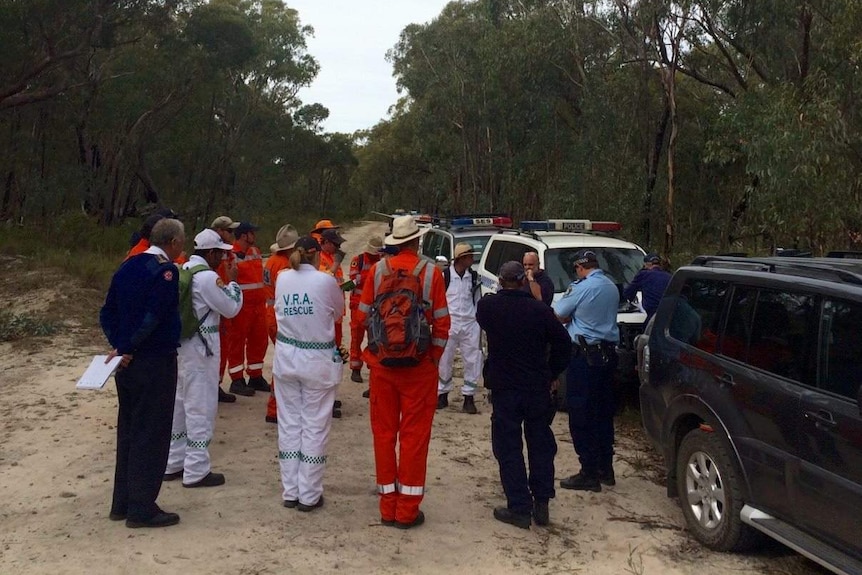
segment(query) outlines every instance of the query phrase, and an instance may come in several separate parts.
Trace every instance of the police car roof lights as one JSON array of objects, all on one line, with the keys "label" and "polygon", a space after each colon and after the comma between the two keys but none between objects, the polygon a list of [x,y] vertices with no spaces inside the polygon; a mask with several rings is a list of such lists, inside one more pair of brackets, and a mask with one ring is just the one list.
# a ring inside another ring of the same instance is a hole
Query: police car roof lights
[{"label": "police car roof lights", "polygon": [[448,225],[452,227],[493,227],[510,228],[514,225],[512,218],[506,215],[496,214],[479,214],[475,215],[462,215],[454,216],[447,221]]},{"label": "police car roof lights", "polygon": [[534,232],[539,231],[582,232],[614,232],[622,230],[622,226],[619,222],[603,221],[594,221],[582,219],[550,219],[546,220],[527,220],[520,223],[521,230]]}]

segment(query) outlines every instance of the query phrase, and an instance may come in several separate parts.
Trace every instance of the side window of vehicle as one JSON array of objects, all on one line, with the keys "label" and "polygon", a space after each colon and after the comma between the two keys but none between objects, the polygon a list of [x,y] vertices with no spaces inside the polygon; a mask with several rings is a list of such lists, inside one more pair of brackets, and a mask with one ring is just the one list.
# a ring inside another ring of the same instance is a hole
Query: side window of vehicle
[{"label": "side window of vehicle", "polygon": [[680,291],[668,328],[671,337],[699,348],[711,353],[716,352],[716,344],[720,330],[722,311],[728,290],[727,282],[703,279],[688,279]]},{"label": "side window of vehicle", "polygon": [[857,401],[862,373],[862,338],[859,333],[859,328],[862,323],[862,303],[837,300],[827,300],[823,303],[822,348],[820,359],[820,376],[819,387]]},{"label": "side window of vehicle", "polygon": [[449,235],[440,234],[439,237],[440,244],[439,255],[445,256],[447,260],[451,260],[452,256],[452,240]]},{"label": "side window of vehicle", "polygon": [[745,362],[748,356],[748,348],[751,332],[752,315],[756,304],[758,289],[749,287],[737,286],[733,290],[724,331],[720,336],[717,349],[720,354],[740,361]]},{"label": "side window of vehicle", "polygon": [[524,244],[516,242],[505,242],[506,246],[502,254],[502,258],[500,265],[509,261],[513,261],[522,262],[524,254],[528,251],[529,247]]},{"label": "side window of vehicle", "polygon": [[488,248],[488,253],[485,262],[485,269],[489,272],[495,275],[498,275],[499,269],[503,262],[502,257],[504,249],[508,242],[502,241],[497,241],[495,242],[491,242]]},{"label": "side window of vehicle", "polygon": [[424,236],[423,240],[422,251],[423,255],[433,260],[438,255],[441,238],[440,234],[430,231]]},{"label": "side window of vehicle", "polygon": [[777,375],[812,385],[816,382],[814,360],[816,352],[816,340],[818,311],[816,298],[806,294],[787,291],[759,290],[751,326],[749,347],[746,363]]}]

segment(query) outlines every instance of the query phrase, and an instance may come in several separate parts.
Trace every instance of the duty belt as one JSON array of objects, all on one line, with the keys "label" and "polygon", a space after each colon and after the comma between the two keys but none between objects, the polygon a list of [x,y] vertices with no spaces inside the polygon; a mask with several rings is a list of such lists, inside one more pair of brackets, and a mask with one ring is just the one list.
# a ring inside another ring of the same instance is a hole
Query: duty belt
[{"label": "duty belt", "polygon": [[588,365],[593,366],[600,366],[607,365],[616,354],[616,343],[608,341],[601,341],[595,344],[588,344],[583,335],[577,335],[578,341],[573,344],[573,355],[583,354]]}]

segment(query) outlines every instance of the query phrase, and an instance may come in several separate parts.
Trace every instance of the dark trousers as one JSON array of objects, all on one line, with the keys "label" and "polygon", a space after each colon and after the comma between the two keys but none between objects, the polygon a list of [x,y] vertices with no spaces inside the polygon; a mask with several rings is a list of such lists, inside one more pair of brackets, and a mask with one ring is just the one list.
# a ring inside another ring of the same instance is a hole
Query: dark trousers
[{"label": "dark trousers", "polygon": [[160,511],[156,503],[166,466],[169,451],[174,403],[177,383],[177,355],[173,354],[151,357],[135,357],[128,367],[118,371],[116,377],[119,406],[117,429],[117,455],[111,513],[126,514],[128,519],[140,521],[148,520]]},{"label": "dark trousers", "polygon": [[[554,497],[554,458],[557,451],[556,443],[550,424],[555,408],[551,401],[549,389],[535,389],[529,390],[493,389],[492,446],[494,455],[498,461],[502,485],[507,498],[508,508],[516,513],[526,515],[531,513],[533,500],[543,503]],[[522,428],[526,442],[529,465],[529,480],[523,456]]]},{"label": "dark trousers", "polygon": [[615,354],[611,354],[610,360],[605,366],[588,365],[584,353],[576,353],[571,359],[567,376],[566,401],[568,408],[570,434],[581,465],[581,472],[585,475],[594,477],[611,469],[613,456],[615,403],[612,386],[614,372],[618,362]]}]

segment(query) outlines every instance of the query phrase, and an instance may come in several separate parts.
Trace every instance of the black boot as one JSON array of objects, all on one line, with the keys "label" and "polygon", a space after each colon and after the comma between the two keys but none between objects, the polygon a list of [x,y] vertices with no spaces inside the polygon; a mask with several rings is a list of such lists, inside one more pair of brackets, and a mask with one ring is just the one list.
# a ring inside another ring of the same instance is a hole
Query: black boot
[{"label": "black boot", "polygon": [[613,467],[609,467],[600,471],[598,477],[599,481],[602,485],[609,486],[613,486],[616,484],[615,479],[615,475]]},{"label": "black boot", "polygon": [[236,396],[233,394],[225,392],[219,385],[218,390],[218,402],[228,403],[232,403],[236,401]]},{"label": "black boot", "polygon": [[245,396],[251,396],[255,395],[255,390],[247,385],[244,379],[245,378],[233,379],[229,388],[230,393]]},{"label": "black boot", "polygon": [[582,471],[577,474],[564,479],[560,481],[560,487],[566,489],[586,491],[601,492],[602,488],[597,475],[585,475]]},{"label": "black boot", "polygon": [[363,383],[363,380],[360,369],[354,369],[352,370],[351,371],[351,376],[350,378],[352,382],[361,383]]},{"label": "black boot", "polygon": [[448,393],[438,394],[437,408],[436,409],[440,410],[448,407],[449,403],[448,402]]},{"label": "black boot", "polygon": [[494,518],[502,522],[510,524],[523,529],[530,529],[531,519],[529,514],[522,515],[514,512],[506,507],[496,507],[493,511]]},{"label": "black boot", "polygon": [[548,502],[544,502],[534,501],[533,506],[533,518],[536,524],[542,526],[547,526],[549,523],[549,511]]},{"label": "black boot", "polygon": [[477,414],[478,411],[475,405],[474,396],[464,396],[462,411],[469,414]]},{"label": "black boot", "polygon": [[255,377],[251,377],[248,382],[248,387],[252,388],[253,390],[268,393],[271,391],[270,387],[266,380],[261,376],[257,376]]}]

